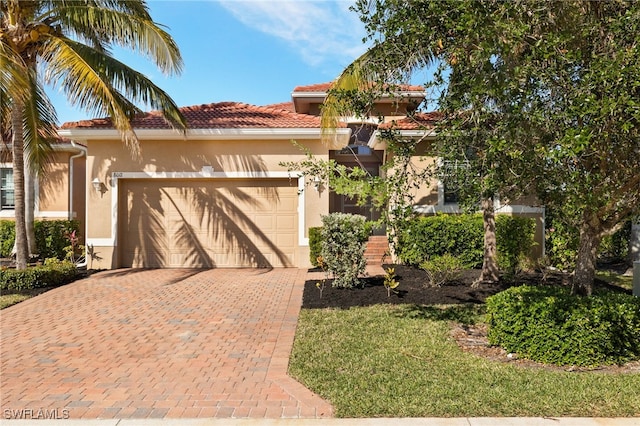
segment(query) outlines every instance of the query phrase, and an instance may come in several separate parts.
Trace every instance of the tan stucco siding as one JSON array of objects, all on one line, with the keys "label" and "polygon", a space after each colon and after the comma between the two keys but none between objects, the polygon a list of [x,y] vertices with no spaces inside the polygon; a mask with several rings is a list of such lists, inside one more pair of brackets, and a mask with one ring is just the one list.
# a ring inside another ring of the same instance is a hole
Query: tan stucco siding
[{"label": "tan stucco siding", "polygon": [[[259,141],[245,140],[185,141],[141,141],[141,156],[133,158],[126,147],[119,141],[88,141],[87,173],[88,199],[87,233],[103,260],[93,266],[110,268],[119,266],[118,252],[110,244],[119,228],[118,221],[122,220],[122,206],[124,202],[114,191],[119,191],[117,182],[122,175],[123,182],[134,174],[146,174],[151,178],[168,179],[204,176],[209,179],[238,178],[264,179],[265,185],[277,178],[284,180],[299,193],[298,173],[292,173],[289,178],[286,167],[281,166],[280,162],[296,162],[306,158],[305,154],[288,139]],[[328,213],[328,191],[316,191],[312,185],[304,188],[303,204],[300,209],[303,225],[297,235],[295,250],[295,266],[308,267],[308,246],[297,243],[308,236],[308,227],[321,225],[321,215]],[[318,140],[300,142],[318,158],[327,158],[327,148]],[[91,181],[96,178],[104,184],[105,193],[99,195],[91,186]]]},{"label": "tan stucco siding", "polygon": [[45,171],[38,176],[39,195],[38,202],[38,210],[42,212],[49,211],[68,212],[69,204],[69,159],[72,154],[64,152],[52,154]]}]

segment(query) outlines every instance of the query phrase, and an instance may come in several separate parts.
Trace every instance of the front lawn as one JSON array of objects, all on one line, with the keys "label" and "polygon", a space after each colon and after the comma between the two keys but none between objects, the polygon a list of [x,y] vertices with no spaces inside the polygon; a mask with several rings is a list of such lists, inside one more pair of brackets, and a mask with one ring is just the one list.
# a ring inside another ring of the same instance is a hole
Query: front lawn
[{"label": "front lawn", "polygon": [[[504,353],[501,359],[479,351],[461,350],[451,330],[482,325],[485,294],[465,293],[460,288],[456,289],[456,297],[466,299],[457,304],[437,305],[421,303],[404,303],[392,294],[390,301],[381,283],[369,282],[366,292],[380,296],[379,303],[373,304],[370,296],[358,303],[346,304],[325,289],[322,304],[329,307],[321,308],[316,283],[307,283],[289,370],[292,376],[333,404],[337,417],[393,417],[574,416],[599,417],[640,416],[640,361],[622,367],[611,367],[590,371],[578,369],[546,366],[520,360],[509,361]],[[414,289],[403,295],[408,300],[412,291],[433,292],[433,297],[452,297],[448,289]],[[361,290],[339,290],[356,293]]]},{"label": "front lawn", "polygon": [[344,309],[302,309],[290,364],[290,375],[333,404],[338,417],[387,417],[580,416],[611,417],[640,415],[640,371],[619,373],[596,371],[569,372],[558,369],[523,367],[486,359],[461,350],[451,336],[451,318],[458,317],[466,321],[478,312],[477,306],[424,310],[411,305],[378,305]]}]

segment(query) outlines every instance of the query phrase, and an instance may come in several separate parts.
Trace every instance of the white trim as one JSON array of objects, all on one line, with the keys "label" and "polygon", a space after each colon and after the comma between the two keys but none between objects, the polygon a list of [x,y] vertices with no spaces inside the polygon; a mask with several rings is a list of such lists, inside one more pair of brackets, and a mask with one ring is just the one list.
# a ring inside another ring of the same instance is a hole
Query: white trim
[{"label": "white trim", "polygon": [[[414,205],[414,211],[421,214],[447,213],[452,214],[463,213],[463,210],[459,207],[458,203],[446,203],[448,204],[436,205]],[[494,211],[498,214],[545,214],[545,207],[539,207],[523,205],[505,205],[503,206],[497,206]]]},{"label": "white trim", "polygon": [[118,181],[121,179],[204,179],[265,179],[280,179],[284,178],[297,179],[298,191],[299,196],[298,201],[298,246],[308,246],[308,238],[304,237],[305,231],[305,184],[304,177],[300,171],[293,171],[289,172],[281,171],[265,172],[261,171],[241,172],[211,172],[211,170],[205,167],[202,172],[113,172],[111,175],[111,220],[112,226],[110,238],[87,238],[87,244],[92,244],[96,246],[117,246],[118,224]]},{"label": "white trim", "polygon": [[37,209],[36,210],[33,216],[40,218],[54,218],[69,219],[69,214],[71,214],[67,211],[41,211]]},{"label": "white trim", "polygon": [[[395,101],[404,98],[422,98],[426,97],[427,93],[426,91],[413,91],[397,90],[390,94],[386,93],[380,95],[378,102],[387,101]],[[329,91],[293,91],[291,95],[292,99],[312,99],[323,101],[326,97]]]},{"label": "white trim", "polygon": [[[427,130],[396,130],[402,138],[416,139],[425,138],[432,139],[437,136],[437,131],[434,129],[429,129]],[[389,129],[385,129],[381,130],[379,129],[375,132],[373,134],[368,143],[368,145],[372,148],[379,143],[383,143],[384,139],[379,135],[383,131],[393,131],[393,128]]]},{"label": "white trim", "polygon": [[[136,135],[139,140],[178,140],[182,139],[195,140],[252,140],[257,139],[261,140],[292,139],[317,139],[322,137],[322,129],[318,128],[236,128],[232,129],[189,129],[185,133],[171,129],[134,129]],[[57,133],[63,137],[85,141],[91,139],[121,139],[121,133],[114,129],[61,129]],[[350,129],[336,129],[337,134],[347,138],[350,133]]]}]

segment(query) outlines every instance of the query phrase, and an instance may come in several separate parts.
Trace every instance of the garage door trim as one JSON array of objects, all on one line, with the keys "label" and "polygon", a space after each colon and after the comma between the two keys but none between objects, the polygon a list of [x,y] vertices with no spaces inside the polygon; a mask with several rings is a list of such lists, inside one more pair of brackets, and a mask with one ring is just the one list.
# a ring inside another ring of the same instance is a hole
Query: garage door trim
[{"label": "garage door trim", "polygon": [[298,242],[299,246],[308,246],[308,239],[305,235],[305,177],[301,171],[297,171],[285,172],[281,171],[263,172],[215,172],[205,166],[201,172],[113,172],[111,178],[111,238],[87,238],[87,245],[100,246],[117,246],[118,225],[118,216],[119,208],[118,204],[119,194],[118,179],[253,179],[277,179],[288,178],[292,180],[297,180],[298,190],[299,196],[297,210],[298,214]]}]

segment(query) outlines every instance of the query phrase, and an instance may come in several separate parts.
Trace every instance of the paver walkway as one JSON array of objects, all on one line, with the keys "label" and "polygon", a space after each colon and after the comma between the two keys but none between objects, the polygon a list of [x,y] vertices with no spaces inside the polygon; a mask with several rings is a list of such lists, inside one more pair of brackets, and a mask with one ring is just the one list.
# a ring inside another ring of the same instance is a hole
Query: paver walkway
[{"label": "paver walkway", "polygon": [[0,403],[3,418],[31,415],[83,418],[183,418],[206,417],[241,418],[306,418],[331,417],[332,410],[329,404],[288,376],[286,372],[302,298],[303,284],[308,275],[306,270],[292,268],[268,270],[250,269],[178,270],[119,270],[102,272],[0,311],[1,333]]}]

